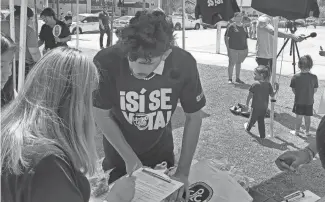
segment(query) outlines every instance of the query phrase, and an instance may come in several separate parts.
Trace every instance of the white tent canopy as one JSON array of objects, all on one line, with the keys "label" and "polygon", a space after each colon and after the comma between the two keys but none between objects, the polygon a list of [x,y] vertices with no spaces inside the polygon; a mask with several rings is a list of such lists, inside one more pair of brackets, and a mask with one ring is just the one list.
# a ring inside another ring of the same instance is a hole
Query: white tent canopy
[{"label": "white tent canopy", "polygon": [[[14,5],[21,5],[22,1],[25,1],[23,2],[27,1],[27,6],[31,8],[34,8],[34,0],[14,0]],[[9,4],[10,0],[1,0],[1,8],[8,8],[9,6]]]}]

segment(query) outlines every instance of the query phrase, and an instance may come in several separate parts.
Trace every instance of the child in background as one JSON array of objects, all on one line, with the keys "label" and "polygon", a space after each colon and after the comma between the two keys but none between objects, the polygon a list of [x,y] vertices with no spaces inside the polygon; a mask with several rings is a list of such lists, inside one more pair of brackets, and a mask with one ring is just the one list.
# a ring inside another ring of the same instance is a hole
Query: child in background
[{"label": "child in background", "polygon": [[259,65],[254,72],[254,78],[255,82],[251,85],[247,99],[246,104],[247,108],[252,98],[251,110],[249,122],[244,124],[245,129],[248,133],[256,122],[258,122],[258,128],[260,136],[260,141],[262,145],[265,138],[265,120],[264,122],[265,117],[268,107],[269,100],[269,96],[273,96],[278,92],[279,86],[276,82],[275,87],[275,91],[269,81],[269,72],[267,66]]},{"label": "child in background", "polygon": [[298,65],[301,71],[300,73],[296,74],[292,77],[290,86],[292,90],[295,95],[295,100],[294,104],[293,111],[296,115],[295,126],[295,130],[290,132],[291,134],[298,135],[300,131],[300,128],[302,124],[302,119],[304,116],[305,122],[305,135],[307,136],[311,135],[309,133],[311,121],[311,116],[313,116],[314,93],[316,93],[318,86],[318,80],[316,75],[309,72],[313,66],[313,61],[310,55],[305,55],[300,58]]}]

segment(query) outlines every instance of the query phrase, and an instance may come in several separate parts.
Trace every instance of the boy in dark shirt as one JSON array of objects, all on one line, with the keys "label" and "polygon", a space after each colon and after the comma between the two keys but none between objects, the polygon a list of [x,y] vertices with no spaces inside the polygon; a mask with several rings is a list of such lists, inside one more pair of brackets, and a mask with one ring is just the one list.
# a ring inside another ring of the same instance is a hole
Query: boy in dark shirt
[{"label": "boy in dark shirt", "polygon": [[[50,50],[60,46],[68,46],[67,42],[71,40],[70,31],[67,25],[63,22],[55,18],[55,12],[50,8],[46,8],[41,12],[40,16],[45,23],[41,28],[41,30],[39,36],[39,40],[38,45],[39,47],[45,44],[44,51],[43,49],[43,54]],[[59,36],[55,37],[53,34],[53,28],[58,24],[61,28],[61,32]]]},{"label": "boy in dark shirt", "polygon": [[303,116],[305,120],[305,126],[306,130],[305,132],[306,136],[309,136],[309,132],[311,121],[311,116],[313,116],[314,93],[316,93],[318,86],[318,80],[316,75],[309,73],[313,65],[313,61],[310,55],[306,55],[301,57],[299,61],[298,66],[300,68],[301,72],[293,76],[290,86],[292,90],[295,95],[295,100],[294,104],[293,111],[296,115],[296,123],[295,130],[291,131],[290,133],[295,135],[299,134],[302,121]]},{"label": "boy in dark shirt", "polygon": [[249,93],[247,98],[246,105],[248,107],[251,99],[252,99],[251,110],[249,122],[244,124],[246,132],[249,132],[257,120],[258,123],[258,128],[260,136],[260,140],[262,144],[265,137],[265,123],[264,119],[268,108],[269,96],[274,96],[277,92],[279,88],[279,84],[275,83],[275,91],[272,86],[268,80],[269,76],[269,72],[267,67],[260,65],[255,69],[254,74],[254,80],[257,81],[253,83],[249,90]]}]

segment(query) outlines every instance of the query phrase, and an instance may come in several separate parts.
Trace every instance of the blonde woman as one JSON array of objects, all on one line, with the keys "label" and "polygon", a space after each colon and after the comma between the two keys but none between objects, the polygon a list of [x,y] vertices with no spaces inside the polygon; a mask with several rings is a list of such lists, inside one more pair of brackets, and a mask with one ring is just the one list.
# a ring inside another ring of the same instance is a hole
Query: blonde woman
[{"label": "blonde woman", "polygon": [[[96,68],[90,61],[77,50],[66,47],[60,47],[46,54],[34,67],[27,77],[27,81],[15,100],[5,107],[1,115],[1,167],[2,201],[13,202],[89,202],[90,194],[90,186],[85,174],[91,175],[95,172],[96,158],[96,153],[94,141],[95,127],[92,110],[92,93],[98,82],[98,76]],[[134,179],[129,177],[121,180],[111,191],[108,199],[115,201],[131,201],[134,193]]]}]

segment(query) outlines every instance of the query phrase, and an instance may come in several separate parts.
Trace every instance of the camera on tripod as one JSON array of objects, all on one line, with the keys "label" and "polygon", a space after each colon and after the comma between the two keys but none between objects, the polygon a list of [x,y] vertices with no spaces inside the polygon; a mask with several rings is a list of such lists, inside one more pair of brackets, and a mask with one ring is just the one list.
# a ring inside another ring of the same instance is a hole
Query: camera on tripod
[{"label": "camera on tripod", "polygon": [[285,28],[289,29],[291,32],[291,33],[295,33],[297,31],[297,27],[300,26],[304,25],[303,24],[292,20],[288,20],[285,24]]}]

